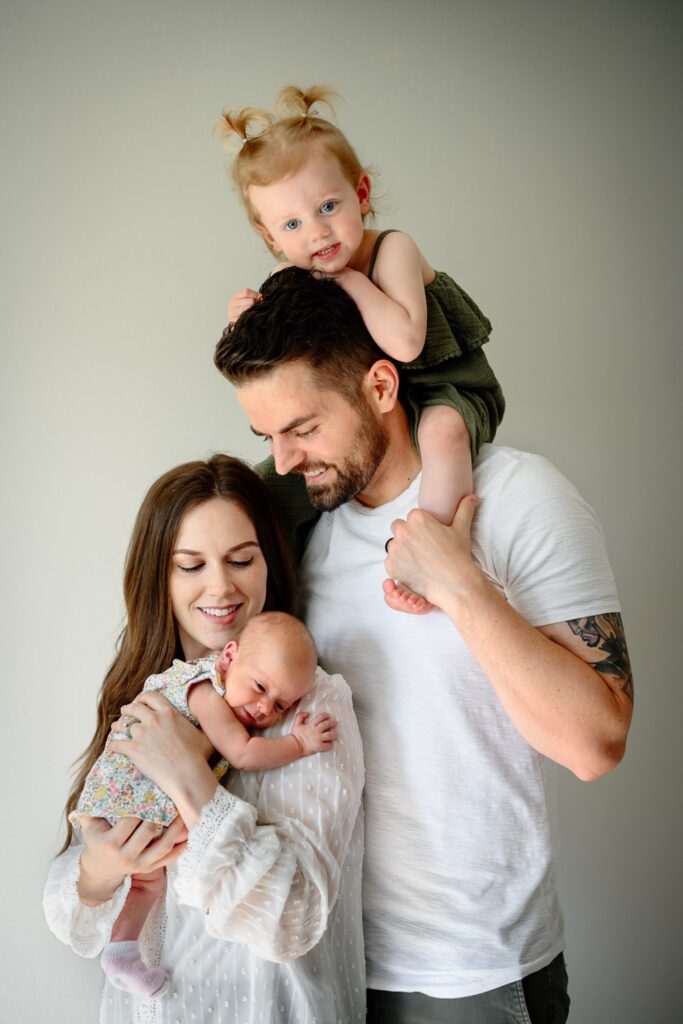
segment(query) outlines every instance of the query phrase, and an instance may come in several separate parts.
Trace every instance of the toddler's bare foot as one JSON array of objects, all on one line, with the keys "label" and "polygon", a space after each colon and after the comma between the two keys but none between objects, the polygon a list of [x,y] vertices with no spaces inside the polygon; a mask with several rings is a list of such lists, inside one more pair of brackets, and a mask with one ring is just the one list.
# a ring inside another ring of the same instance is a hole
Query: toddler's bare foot
[{"label": "toddler's bare foot", "polygon": [[427,614],[435,607],[423,597],[413,592],[398,581],[387,579],[383,582],[384,598],[388,606],[394,610],[410,614],[418,615]]}]

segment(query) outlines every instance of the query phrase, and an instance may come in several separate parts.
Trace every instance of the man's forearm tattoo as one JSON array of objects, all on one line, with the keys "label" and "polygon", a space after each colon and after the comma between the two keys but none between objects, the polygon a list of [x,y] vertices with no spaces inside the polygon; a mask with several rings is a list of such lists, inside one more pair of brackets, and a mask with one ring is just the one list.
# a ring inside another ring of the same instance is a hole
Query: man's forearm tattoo
[{"label": "man's forearm tattoo", "polygon": [[629,657],[620,613],[610,613],[601,615],[572,620],[568,622],[571,631],[583,641],[588,647],[596,649],[596,659],[588,662],[599,672],[612,676],[629,699],[633,702],[633,683]]}]

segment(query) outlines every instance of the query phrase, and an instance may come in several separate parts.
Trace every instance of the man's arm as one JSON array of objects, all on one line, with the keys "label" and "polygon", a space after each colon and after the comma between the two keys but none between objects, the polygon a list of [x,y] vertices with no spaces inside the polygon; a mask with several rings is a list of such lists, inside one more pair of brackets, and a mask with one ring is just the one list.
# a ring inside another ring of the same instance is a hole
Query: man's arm
[{"label": "man's arm", "polygon": [[620,613],[613,612],[602,615],[590,616],[548,626],[540,627],[542,633],[569,650],[588,663],[602,678],[606,685],[617,693],[623,693],[632,706],[634,697],[634,690],[630,662]]},{"label": "man's arm", "polygon": [[633,688],[620,615],[612,613],[538,627],[531,626],[493,585],[471,556],[469,533],[477,499],[470,496],[462,501],[452,526],[445,526],[420,509],[410,513],[407,521],[397,521],[385,565],[389,574],[415,589],[449,616],[489,679],[513,724],[535,749],[574,772],[582,780],[592,780],[611,770],[622,759],[631,718]]}]

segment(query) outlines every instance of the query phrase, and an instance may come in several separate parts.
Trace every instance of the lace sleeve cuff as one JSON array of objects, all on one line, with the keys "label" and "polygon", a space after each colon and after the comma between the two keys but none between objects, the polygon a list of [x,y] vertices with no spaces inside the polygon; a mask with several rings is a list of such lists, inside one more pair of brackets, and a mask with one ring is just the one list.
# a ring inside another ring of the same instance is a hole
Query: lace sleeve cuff
[{"label": "lace sleeve cuff", "polygon": [[195,828],[190,831],[186,850],[179,862],[178,869],[178,876],[196,871],[224,822],[237,801],[226,789],[218,785],[212,798],[202,809],[199,820]]},{"label": "lace sleeve cuff", "polygon": [[190,832],[186,851],[178,862],[174,885],[179,901],[208,912],[220,888],[224,900],[230,891],[229,902],[238,902],[260,876],[269,869],[277,857],[279,844],[274,830],[265,828],[256,829],[256,812],[254,808],[235,797],[219,785],[212,799],[203,807],[198,824]]},{"label": "lace sleeve cuff", "polygon": [[89,906],[82,903],[79,897],[78,886],[82,846],[73,846],[53,862],[45,888],[43,904],[48,925],[55,935],[80,955],[87,957],[96,957],[109,939],[113,924],[121,911],[130,887],[130,878],[126,878],[110,900],[95,906]]}]

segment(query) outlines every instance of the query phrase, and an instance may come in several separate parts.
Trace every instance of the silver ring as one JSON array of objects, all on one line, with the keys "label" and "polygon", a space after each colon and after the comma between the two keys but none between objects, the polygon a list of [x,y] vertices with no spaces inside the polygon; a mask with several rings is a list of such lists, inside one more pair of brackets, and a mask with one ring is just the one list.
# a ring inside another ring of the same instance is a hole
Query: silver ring
[{"label": "silver ring", "polygon": [[140,721],[137,717],[130,715],[124,715],[121,719],[122,728],[118,734],[129,740],[132,739],[131,729],[133,724],[139,723]]}]

